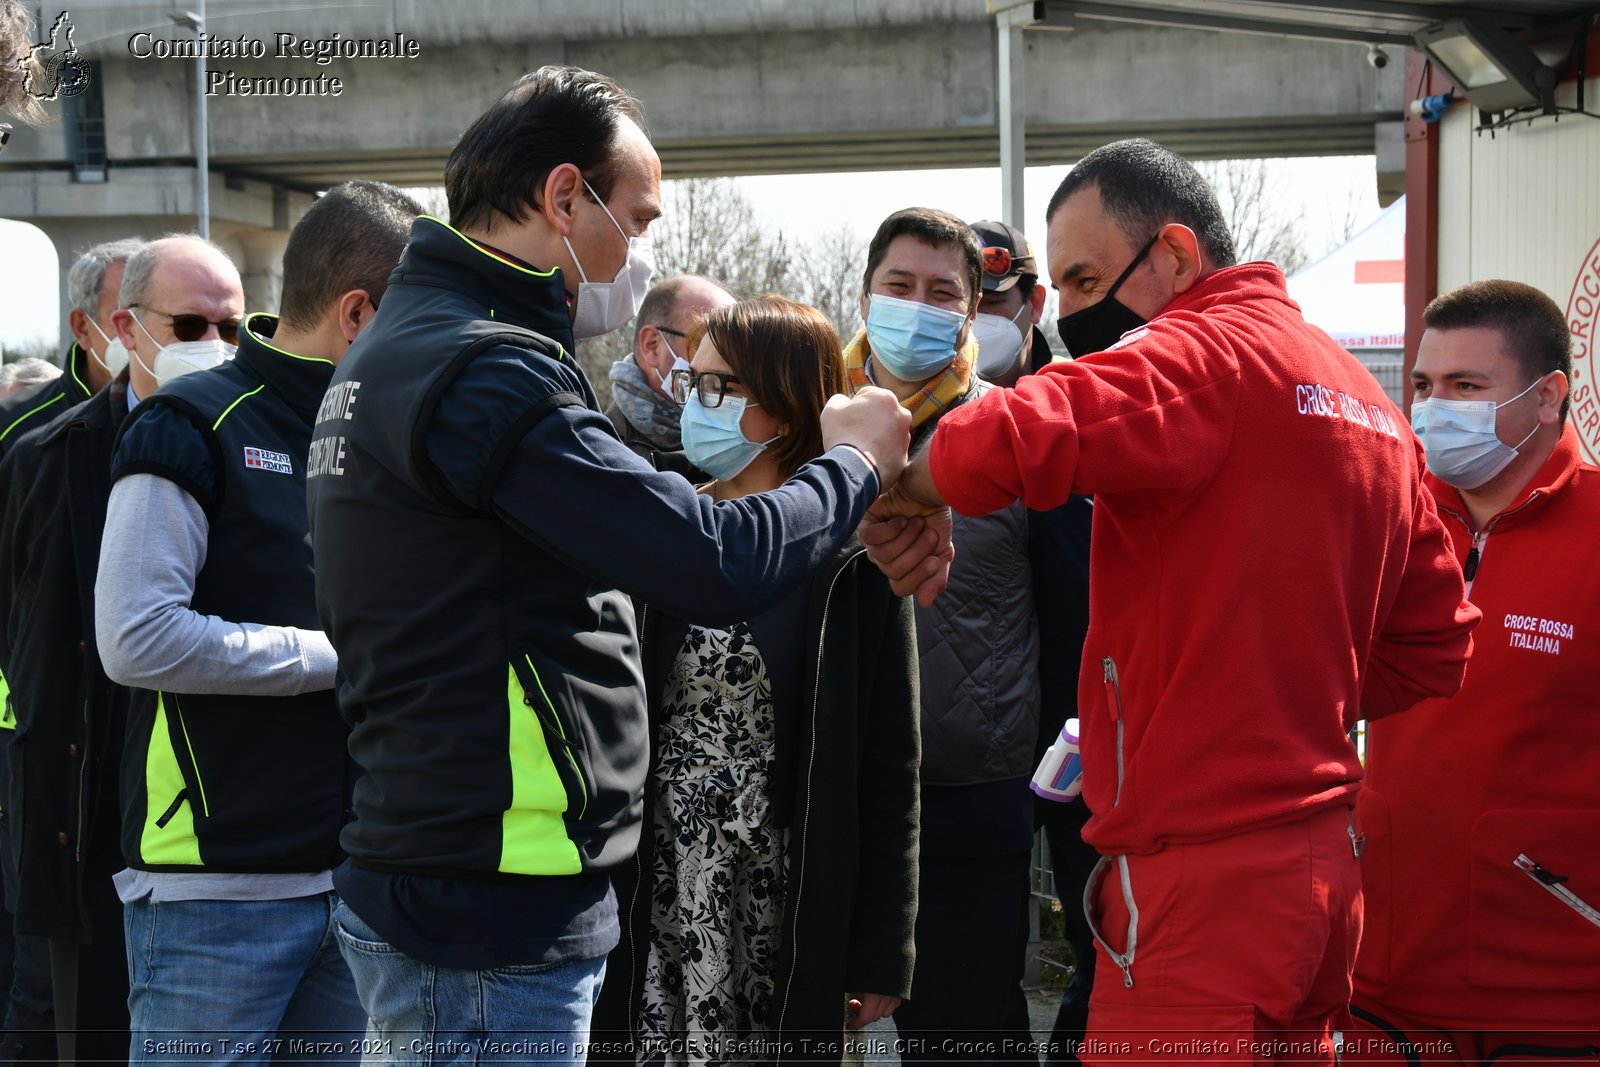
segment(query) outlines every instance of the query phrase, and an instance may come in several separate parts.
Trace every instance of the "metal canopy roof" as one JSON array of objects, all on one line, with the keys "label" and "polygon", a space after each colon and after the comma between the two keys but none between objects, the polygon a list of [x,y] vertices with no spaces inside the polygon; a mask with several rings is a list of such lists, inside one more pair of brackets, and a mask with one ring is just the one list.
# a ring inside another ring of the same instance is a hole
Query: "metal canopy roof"
[{"label": "metal canopy roof", "polygon": [[1424,27],[1451,18],[1474,15],[1509,29],[1524,28],[1570,18],[1600,14],[1600,4],[1587,0],[1499,0],[1495,2],[1457,2],[1453,0],[1261,0],[1066,0],[1050,5],[1083,18],[1228,31],[1411,46],[1413,34]]}]

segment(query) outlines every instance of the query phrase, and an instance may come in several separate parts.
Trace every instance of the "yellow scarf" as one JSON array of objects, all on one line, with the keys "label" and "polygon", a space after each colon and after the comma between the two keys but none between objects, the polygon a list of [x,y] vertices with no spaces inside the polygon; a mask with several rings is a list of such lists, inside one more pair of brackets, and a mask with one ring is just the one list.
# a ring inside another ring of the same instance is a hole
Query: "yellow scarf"
[{"label": "yellow scarf", "polygon": [[[913,429],[932,419],[967,393],[978,354],[978,345],[970,333],[967,342],[946,369],[938,374],[914,394],[900,402],[913,416]],[[872,383],[867,373],[866,362],[871,353],[865,330],[860,330],[843,350],[848,386],[852,395]]]}]

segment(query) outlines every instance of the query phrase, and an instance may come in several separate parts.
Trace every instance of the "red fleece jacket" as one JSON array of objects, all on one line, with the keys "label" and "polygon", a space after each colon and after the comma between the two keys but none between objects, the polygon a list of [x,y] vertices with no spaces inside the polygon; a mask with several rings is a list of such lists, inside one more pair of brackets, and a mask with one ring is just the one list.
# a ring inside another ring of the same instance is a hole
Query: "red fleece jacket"
[{"label": "red fleece jacket", "polygon": [[1357,718],[1383,715],[1458,689],[1478,612],[1463,601],[1463,580],[1421,476],[1421,445],[1370,373],[1322,332],[1306,324],[1274,265],[1256,262],[1213,272],[1108,351],[1054,366],[945,415],[931,444],[931,473],[940,492],[962,514],[986,514],[1020,497],[1030,509],[1056,508],[1073,492],[1094,494],[1090,626],[1080,678],[1084,796],[1093,814],[1083,836],[1104,854],[1152,852],[1164,844],[1211,840],[1304,817],[1325,806],[1351,802],[1363,772],[1347,735]]},{"label": "red fleece jacket", "polygon": [[[1600,928],[1513,864],[1520,853],[1564,879],[1565,888],[1600,910],[1600,568],[1594,560],[1594,536],[1600,529],[1600,468],[1583,462],[1570,423],[1556,449],[1518,498],[1480,532],[1470,598],[1484,613],[1465,683],[1455,697],[1427,701],[1407,714],[1371,725],[1361,815],[1369,837],[1363,860],[1367,918],[1355,974],[1357,1003],[1443,1028],[1510,1030],[1600,1028]],[[1430,476],[1428,482],[1460,559],[1468,560],[1475,536],[1459,492]]]}]

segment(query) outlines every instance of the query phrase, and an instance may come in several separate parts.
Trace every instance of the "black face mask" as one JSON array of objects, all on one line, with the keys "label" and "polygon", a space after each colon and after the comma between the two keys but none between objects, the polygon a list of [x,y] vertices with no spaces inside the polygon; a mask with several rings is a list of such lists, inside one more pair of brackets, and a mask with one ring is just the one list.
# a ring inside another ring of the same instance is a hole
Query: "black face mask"
[{"label": "black face mask", "polygon": [[1146,320],[1113,298],[1123,283],[1145,258],[1157,239],[1154,235],[1137,254],[1099,302],[1057,320],[1058,334],[1072,357],[1076,358],[1108,349],[1126,333],[1146,324]]}]

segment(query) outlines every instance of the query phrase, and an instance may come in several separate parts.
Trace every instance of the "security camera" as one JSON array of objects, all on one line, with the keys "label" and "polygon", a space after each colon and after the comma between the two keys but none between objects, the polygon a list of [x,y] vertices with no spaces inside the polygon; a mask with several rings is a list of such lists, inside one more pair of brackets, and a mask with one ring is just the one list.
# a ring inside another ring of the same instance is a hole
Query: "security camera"
[{"label": "security camera", "polygon": [[1374,69],[1381,70],[1387,66],[1390,60],[1387,52],[1379,45],[1373,44],[1368,47],[1367,61]]}]

